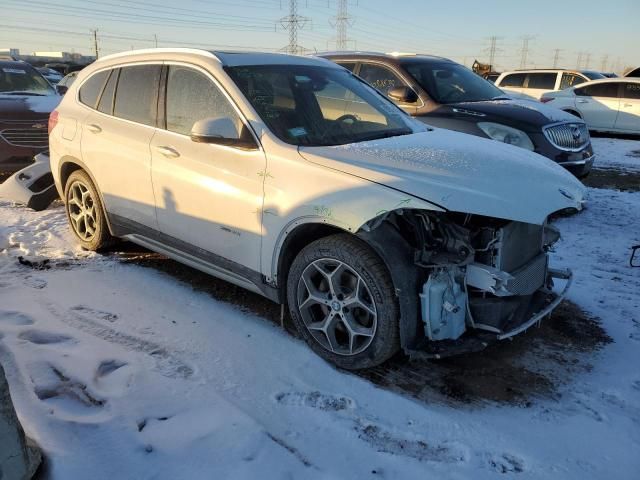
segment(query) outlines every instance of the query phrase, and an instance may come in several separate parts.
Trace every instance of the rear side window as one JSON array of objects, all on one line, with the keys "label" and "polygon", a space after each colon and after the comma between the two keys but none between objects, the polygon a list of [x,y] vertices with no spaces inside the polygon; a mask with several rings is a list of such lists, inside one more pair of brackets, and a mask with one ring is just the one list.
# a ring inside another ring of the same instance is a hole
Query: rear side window
[{"label": "rear side window", "polygon": [[239,132],[242,125],[241,120],[228,100],[216,85],[204,74],[188,67],[170,66],[167,80],[166,103],[166,114],[167,130],[178,133],[188,135],[196,122],[203,119],[229,117],[235,121]]},{"label": "rear side window", "polygon": [[618,98],[618,83],[599,83],[597,84],[589,85],[584,87],[580,87],[575,89],[575,94],[579,96],[601,97]]},{"label": "rear side window", "polygon": [[527,88],[535,89],[539,89],[554,90],[557,77],[557,73],[530,73],[528,77],[528,81]]},{"label": "rear side window", "polygon": [[79,98],[80,102],[92,108],[95,108],[99,96],[110,72],[107,70],[96,73],[92,76],[80,87],[79,94]]},{"label": "rear side window", "polygon": [[161,65],[139,65],[121,68],[116,93],[114,107],[114,115],[121,118],[148,125],[155,127],[157,107],[157,94],[161,69]]},{"label": "rear side window", "polygon": [[499,86],[506,87],[521,87],[524,85],[524,81],[527,74],[521,73],[516,73],[514,74],[510,74],[505,76],[501,81]]},{"label": "rear side window", "polygon": [[344,63],[340,62],[339,65],[347,69],[352,72],[354,72],[356,65],[356,63],[354,62],[350,62]]},{"label": "rear side window", "polygon": [[623,98],[632,99],[640,99],[640,83],[626,83],[623,87]]},{"label": "rear side window", "polygon": [[109,78],[99,101],[97,109],[101,112],[108,114],[112,114],[115,89],[118,77],[119,69],[111,70],[111,74]]},{"label": "rear side window", "polygon": [[360,71],[359,76],[379,91],[386,95],[388,91],[396,87],[405,86],[407,85],[391,70],[385,67],[369,64],[362,64]]},{"label": "rear side window", "polygon": [[563,73],[562,76],[560,85],[559,89],[561,90],[575,86],[585,82],[584,78],[580,76],[574,74],[568,73]]}]

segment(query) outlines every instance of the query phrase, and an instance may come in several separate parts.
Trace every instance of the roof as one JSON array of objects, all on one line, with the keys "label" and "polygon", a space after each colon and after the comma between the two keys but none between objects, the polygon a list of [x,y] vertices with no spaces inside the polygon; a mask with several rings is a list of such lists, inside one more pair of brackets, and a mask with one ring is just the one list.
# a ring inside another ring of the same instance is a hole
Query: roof
[{"label": "roof", "polygon": [[132,59],[138,57],[146,57],[151,55],[157,58],[158,54],[167,54],[194,55],[214,59],[224,66],[259,65],[276,64],[285,65],[297,64],[304,65],[318,65],[336,67],[332,63],[322,59],[305,56],[292,55],[281,53],[236,51],[211,51],[203,49],[187,48],[179,48],[156,48],[127,51],[114,54],[102,57],[95,62],[99,63],[121,58],[124,59]]},{"label": "roof", "polygon": [[395,59],[393,60],[401,59],[409,61],[416,61],[416,62],[428,60],[429,61],[452,61],[446,58],[432,55],[415,53],[395,52],[384,53],[380,52],[360,51],[331,51],[327,52],[321,52],[313,55],[324,58],[339,58],[343,59],[352,58],[367,58],[371,59],[378,58]]},{"label": "roof", "polygon": [[581,87],[588,84],[609,83],[640,83],[640,77],[615,77],[613,78],[605,78],[593,80],[576,85],[576,87]]}]

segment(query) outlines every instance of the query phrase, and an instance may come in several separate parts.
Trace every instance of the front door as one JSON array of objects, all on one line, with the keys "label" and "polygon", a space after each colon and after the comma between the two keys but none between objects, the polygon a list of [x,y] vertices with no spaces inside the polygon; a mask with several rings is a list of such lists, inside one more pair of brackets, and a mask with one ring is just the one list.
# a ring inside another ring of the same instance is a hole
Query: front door
[{"label": "front door", "polygon": [[202,257],[200,249],[213,255],[213,262],[218,256],[254,271],[260,271],[260,254],[262,226],[263,180],[266,174],[266,159],[262,149],[249,150],[192,141],[189,134],[194,123],[203,119],[229,117],[233,119],[239,130],[245,127],[239,115],[226,96],[208,73],[190,66],[169,65],[166,80],[166,129],[159,129],[151,141],[152,173],[158,223],[161,232],[185,244],[183,248],[198,247],[189,253]]}]

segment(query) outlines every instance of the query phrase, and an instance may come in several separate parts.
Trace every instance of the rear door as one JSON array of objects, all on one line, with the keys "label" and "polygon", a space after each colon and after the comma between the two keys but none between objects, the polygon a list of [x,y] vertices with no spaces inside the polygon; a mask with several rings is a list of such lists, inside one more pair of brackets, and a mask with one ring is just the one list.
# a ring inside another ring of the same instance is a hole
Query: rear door
[{"label": "rear door", "polygon": [[558,76],[558,72],[529,72],[527,80],[526,87],[523,91],[525,94],[535,99],[539,100],[544,93],[556,90],[556,83]]},{"label": "rear door", "polygon": [[[149,144],[156,130],[157,102],[161,64],[138,64],[111,70],[108,80],[91,112],[83,122],[81,142],[82,157],[93,175],[103,196],[105,207],[112,220],[130,222],[156,229],[155,202],[152,189],[150,168],[151,158]],[[82,86],[80,90],[80,101],[83,102]],[[89,85],[90,79],[84,84]]]},{"label": "rear door", "polygon": [[558,88],[559,90],[563,90],[567,88],[573,87],[585,82],[586,80],[582,77],[578,75],[573,73],[563,72],[561,78],[560,84]]},{"label": "rear door", "polygon": [[640,83],[630,82],[628,83],[622,83],[620,94],[621,95],[619,112],[615,126],[616,130],[622,130],[626,132],[640,134]]},{"label": "rear door", "polygon": [[576,96],[575,103],[576,108],[590,129],[610,130],[615,128],[620,102],[618,96],[618,89],[619,83],[613,82],[604,82],[602,83],[596,83],[575,88],[574,92]]}]

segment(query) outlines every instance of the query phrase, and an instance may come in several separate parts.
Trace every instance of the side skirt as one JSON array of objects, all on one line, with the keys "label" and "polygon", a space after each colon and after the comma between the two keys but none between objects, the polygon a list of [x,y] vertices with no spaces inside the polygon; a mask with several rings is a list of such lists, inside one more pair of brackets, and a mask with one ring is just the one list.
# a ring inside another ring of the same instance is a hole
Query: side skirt
[{"label": "side skirt", "polygon": [[233,284],[264,296],[273,301],[280,304],[278,289],[265,283],[263,275],[255,271],[213,253],[120,216],[108,213],[112,227],[114,235],[142,246],[151,250],[165,255],[177,261]]}]

